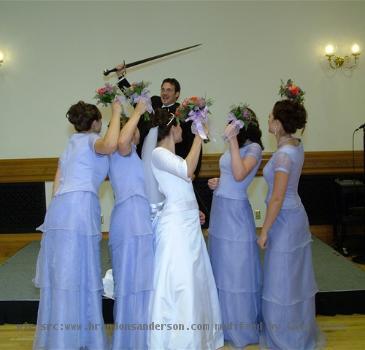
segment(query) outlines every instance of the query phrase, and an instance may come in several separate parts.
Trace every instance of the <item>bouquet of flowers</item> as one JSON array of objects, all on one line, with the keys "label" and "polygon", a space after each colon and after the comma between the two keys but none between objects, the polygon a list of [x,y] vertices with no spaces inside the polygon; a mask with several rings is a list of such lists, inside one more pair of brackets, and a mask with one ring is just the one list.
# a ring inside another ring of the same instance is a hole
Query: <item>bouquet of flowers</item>
[{"label": "bouquet of flowers", "polygon": [[152,107],[150,91],[146,88],[148,87],[150,83],[148,82],[140,81],[142,82],[132,83],[130,87],[123,90],[123,94],[127,97],[132,105],[136,104],[140,101],[145,101],[147,108],[147,110],[143,115],[144,120],[146,121],[150,120],[150,114],[155,112],[154,111]]},{"label": "bouquet of flowers", "polygon": [[96,91],[96,95],[93,97],[97,100],[96,104],[102,104],[103,106],[107,106],[113,102],[116,97],[117,96],[121,95],[117,86],[112,86],[111,84],[107,83],[106,83],[104,87],[98,88]]},{"label": "bouquet of flowers", "polygon": [[193,133],[198,133],[200,137],[205,141],[203,142],[209,142],[208,136],[206,134],[203,125],[208,122],[208,114],[210,114],[208,107],[212,105],[212,101],[209,99],[205,99],[197,96],[193,96],[185,99],[182,103],[177,109],[175,113],[176,117],[185,121],[192,121],[192,129]]},{"label": "bouquet of flowers", "polygon": [[231,109],[227,117],[227,119],[228,123],[232,123],[236,125],[240,129],[244,127],[247,129],[248,126],[250,122],[254,122],[256,121],[256,117],[252,110],[249,108],[248,104],[238,104],[240,105],[235,105],[231,106]]},{"label": "bouquet of flowers", "polygon": [[224,141],[226,142],[234,136],[236,136],[243,127],[247,130],[249,123],[257,122],[256,117],[253,111],[249,108],[248,104],[240,104],[231,106],[230,111],[227,116],[227,121],[230,125],[234,127],[233,131],[230,135],[224,134],[223,137]]},{"label": "bouquet of flowers", "polygon": [[281,84],[280,88],[279,93],[281,97],[285,97],[288,99],[292,100],[301,104],[303,104],[304,100],[304,95],[305,93],[299,86],[295,85],[291,79],[288,79],[287,83],[285,84],[281,79]]}]

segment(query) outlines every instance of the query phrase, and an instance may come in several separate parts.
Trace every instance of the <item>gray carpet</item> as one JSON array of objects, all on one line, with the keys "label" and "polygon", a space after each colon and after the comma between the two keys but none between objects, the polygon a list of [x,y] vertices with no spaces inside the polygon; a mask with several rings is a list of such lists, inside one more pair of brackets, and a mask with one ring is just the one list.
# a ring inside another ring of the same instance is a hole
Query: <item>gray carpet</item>
[{"label": "gray carpet", "polygon": [[[313,245],[313,261],[318,285],[320,292],[352,291],[365,290],[365,272],[318,239],[314,238]],[[16,254],[1,265],[0,266],[0,301],[31,300],[39,300],[39,290],[35,288],[32,282],[34,275],[37,256],[39,249],[39,242],[32,242],[25,247]],[[110,262],[107,241],[103,240],[101,248],[102,254],[102,261],[103,273],[110,267]]]}]

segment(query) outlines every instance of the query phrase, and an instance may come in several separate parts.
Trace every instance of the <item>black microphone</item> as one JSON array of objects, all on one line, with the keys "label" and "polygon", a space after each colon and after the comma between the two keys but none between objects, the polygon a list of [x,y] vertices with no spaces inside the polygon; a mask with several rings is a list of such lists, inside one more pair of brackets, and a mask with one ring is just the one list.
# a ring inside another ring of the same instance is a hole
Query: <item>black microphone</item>
[{"label": "black microphone", "polygon": [[364,129],[365,127],[365,123],[364,123],[358,127],[355,131],[357,131],[361,129]]}]

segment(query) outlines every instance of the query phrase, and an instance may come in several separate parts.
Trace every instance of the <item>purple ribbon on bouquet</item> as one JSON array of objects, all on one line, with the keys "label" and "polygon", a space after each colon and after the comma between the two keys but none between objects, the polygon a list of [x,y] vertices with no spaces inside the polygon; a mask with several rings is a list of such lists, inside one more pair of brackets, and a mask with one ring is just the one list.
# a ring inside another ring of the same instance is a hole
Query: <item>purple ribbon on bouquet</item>
[{"label": "purple ribbon on bouquet", "polygon": [[208,138],[204,130],[203,123],[206,123],[208,120],[208,112],[209,112],[207,107],[206,105],[203,109],[197,108],[192,110],[188,113],[188,117],[185,121],[192,121],[199,135],[203,140],[207,140]]},{"label": "purple ribbon on bouquet", "polygon": [[236,118],[236,117],[233,113],[229,113],[227,117],[228,124],[229,123],[230,123],[238,130],[242,129],[244,126],[244,122],[241,120]]},{"label": "purple ribbon on bouquet", "polygon": [[236,117],[231,111],[227,116],[227,122],[234,127],[235,132],[234,134],[232,133],[228,135],[229,134],[224,134],[222,137],[224,141],[224,142],[228,142],[230,139],[238,134],[240,129],[242,129],[244,126],[244,122]]},{"label": "purple ribbon on bouquet", "polygon": [[146,108],[148,113],[154,113],[154,111],[151,102],[151,98],[149,94],[151,92],[145,88],[144,88],[141,93],[141,95],[139,95],[135,93],[130,97],[131,101],[132,104],[139,103],[137,102],[142,101],[146,103]]}]

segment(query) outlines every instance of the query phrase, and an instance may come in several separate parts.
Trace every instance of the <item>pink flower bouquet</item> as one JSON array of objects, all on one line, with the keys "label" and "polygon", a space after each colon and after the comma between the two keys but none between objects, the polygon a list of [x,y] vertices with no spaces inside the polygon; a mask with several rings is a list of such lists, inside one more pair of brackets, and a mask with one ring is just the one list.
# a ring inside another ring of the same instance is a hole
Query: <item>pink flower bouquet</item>
[{"label": "pink flower bouquet", "polygon": [[106,83],[104,87],[98,88],[96,91],[96,95],[93,97],[97,100],[96,104],[102,104],[103,106],[107,106],[113,102],[116,97],[117,96],[121,95],[117,86],[112,86],[111,84],[107,83]]},{"label": "pink flower bouquet", "polygon": [[182,120],[187,121],[192,121],[192,127],[199,135],[205,142],[209,141],[208,137],[205,132],[203,124],[206,124],[208,121],[208,114],[210,114],[208,107],[212,105],[212,101],[209,99],[205,99],[201,97],[193,96],[185,99],[182,103],[177,109],[175,113],[176,117]]}]

